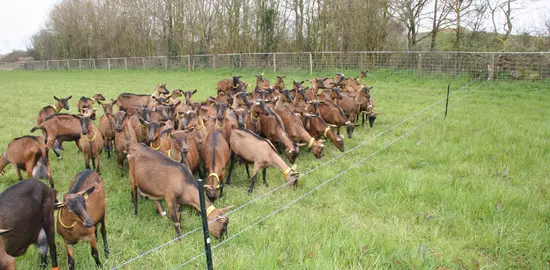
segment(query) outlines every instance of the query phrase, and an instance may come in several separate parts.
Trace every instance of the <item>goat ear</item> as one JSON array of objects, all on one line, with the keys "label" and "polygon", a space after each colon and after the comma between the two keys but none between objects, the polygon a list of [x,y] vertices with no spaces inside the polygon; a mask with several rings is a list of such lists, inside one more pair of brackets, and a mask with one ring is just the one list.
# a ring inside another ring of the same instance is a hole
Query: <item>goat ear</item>
[{"label": "goat ear", "polygon": [[173,104],[173,107],[175,107],[179,105],[180,103],[181,105],[181,101],[180,99],[177,103]]},{"label": "goat ear", "polygon": [[65,206],[65,204],[61,202],[58,202],[54,204],[54,210],[56,210],[61,208]]},{"label": "goat ear", "polygon": [[196,94],[197,90],[198,89],[194,89],[192,92],[192,94]]},{"label": "goat ear", "polygon": [[139,122],[143,125],[147,125],[147,120],[146,122],[143,118],[139,117]]},{"label": "goat ear", "polygon": [[102,101],[101,100],[97,100],[97,103],[101,105],[102,105]]},{"label": "goat ear", "polygon": [[302,84],[306,81],[301,81],[300,84]]},{"label": "goat ear", "polygon": [[54,98],[56,101],[60,101],[59,100],[55,95]]},{"label": "goat ear", "polygon": [[72,96],[71,94],[68,98],[67,96],[67,100],[71,99],[72,97]]},{"label": "goat ear", "polygon": [[226,214],[224,213],[229,212],[227,211],[233,207],[235,206],[233,205],[229,206],[228,206],[224,208],[220,209],[220,211],[222,214]]},{"label": "goat ear", "polygon": [[91,187],[84,191],[78,193],[80,194],[80,195],[84,197],[84,199],[87,199],[90,194],[95,190],[95,186],[91,186]]}]

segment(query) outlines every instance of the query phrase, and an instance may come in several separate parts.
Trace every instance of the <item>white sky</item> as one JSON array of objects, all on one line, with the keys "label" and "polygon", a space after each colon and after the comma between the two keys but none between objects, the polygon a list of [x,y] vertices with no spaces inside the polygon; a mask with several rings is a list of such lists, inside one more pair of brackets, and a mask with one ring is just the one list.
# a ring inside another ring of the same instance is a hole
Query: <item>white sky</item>
[{"label": "white sky", "polygon": [[[54,4],[61,0],[0,0],[0,54],[5,54],[10,52],[15,49],[25,49],[29,43],[29,38],[41,28],[44,26],[48,15]],[[527,30],[534,31],[536,27],[540,26],[544,20],[550,20],[550,0],[531,0],[527,7],[522,13],[517,15],[514,24],[515,31]]]}]

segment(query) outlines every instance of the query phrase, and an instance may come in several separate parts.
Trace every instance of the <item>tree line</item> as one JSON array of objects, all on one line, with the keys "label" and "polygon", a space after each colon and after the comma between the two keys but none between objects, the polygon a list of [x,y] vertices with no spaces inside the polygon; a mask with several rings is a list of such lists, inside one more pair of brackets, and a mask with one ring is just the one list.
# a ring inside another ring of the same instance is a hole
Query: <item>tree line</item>
[{"label": "tree line", "polygon": [[[212,53],[227,53],[317,51],[435,50],[516,51],[531,50],[535,51],[546,50],[550,45],[550,21],[543,27],[539,36],[528,33],[513,35],[514,18],[525,5],[527,0],[319,0],[206,0],[202,1],[190,0],[60,0],[50,13],[46,25],[31,38],[31,46],[37,59],[120,57],[164,55],[170,56]],[[504,17],[504,25],[495,19]]]}]

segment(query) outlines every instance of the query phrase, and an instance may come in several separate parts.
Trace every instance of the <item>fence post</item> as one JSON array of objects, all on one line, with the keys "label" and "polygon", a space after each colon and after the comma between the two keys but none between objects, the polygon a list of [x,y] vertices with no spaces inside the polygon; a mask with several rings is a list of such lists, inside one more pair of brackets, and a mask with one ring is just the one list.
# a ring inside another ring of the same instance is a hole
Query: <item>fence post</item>
[{"label": "fence post", "polygon": [[68,59],[66,60],[67,66],[67,70],[70,70],[70,64]]},{"label": "fence post", "polygon": [[313,65],[312,54],[313,53],[309,52],[309,60],[310,74],[312,74]]},{"label": "fence post", "polygon": [[419,78],[420,80],[422,73],[422,53],[418,53],[417,71],[418,80]]},{"label": "fence post", "polygon": [[47,70],[51,69],[49,67],[49,60],[46,60],[46,61]]},{"label": "fence post", "polygon": [[242,54],[239,54],[239,68],[242,68]]},{"label": "fence post", "polygon": [[56,61],[57,70],[59,70],[59,61]]},{"label": "fence post", "polygon": [[169,70],[168,69],[168,65],[167,56],[164,56],[164,59],[165,71]]},{"label": "fence post", "polygon": [[188,72],[191,72],[191,63],[190,59],[191,55],[187,55],[187,64]]},{"label": "fence post", "polygon": [[95,59],[96,58],[92,59],[93,64],[93,68],[96,69],[96,64]]},{"label": "fence post", "polygon": [[127,64],[127,58],[124,58],[125,67],[126,71],[128,69]]},{"label": "fence post", "polygon": [[213,71],[216,71],[216,55],[214,54],[212,55],[213,59]]},{"label": "fence post", "polygon": [[199,193],[200,206],[202,222],[202,226],[204,237],[205,252],[207,261],[207,269],[211,270],[213,269],[211,249],[210,243],[211,243],[209,235],[207,217],[207,212],[206,208],[205,203],[204,184],[203,179],[198,179]]},{"label": "fence post", "polygon": [[143,58],[142,56],[142,64],[144,71],[146,69],[145,60],[144,56]]},{"label": "fence post", "polygon": [[446,104],[445,112],[445,116],[444,118],[448,117],[447,116],[448,105],[449,97],[450,89],[450,85],[449,83],[447,91]]},{"label": "fence post", "polygon": [[273,53],[273,71],[275,74],[276,70],[276,55],[277,54]]},{"label": "fence post", "polygon": [[489,67],[488,65],[489,70],[488,71],[489,73],[488,80],[493,80],[494,78],[494,73],[495,59],[495,55],[493,52],[491,55],[491,62]]},{"label": "fence post", "polygon": [[81,59],[78,60],[79,64],[79,70],[81,70]]},{"label": "fence post", "polygon": [[111,58],[107,58],[108,60],[108,70],[110,71],[111,70],[110,59]]}]

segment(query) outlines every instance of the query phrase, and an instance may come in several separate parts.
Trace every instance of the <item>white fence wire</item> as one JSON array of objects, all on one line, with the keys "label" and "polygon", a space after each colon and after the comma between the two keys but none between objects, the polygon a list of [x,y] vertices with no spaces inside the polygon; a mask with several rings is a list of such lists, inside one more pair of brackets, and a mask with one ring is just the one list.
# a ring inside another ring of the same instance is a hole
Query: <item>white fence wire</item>
[{"label": "white fence wire", "polygon": [[418,77],[432,77],[444,75],[461,76],[468,76],[472,79],[478,78],[516,80],[544,80],[550,78],[550,52],[432,52],[361,51],[357,52],[292,52],[215,54],[187,55],[170,57],[166,56],[72,59],[11,62],[0,62],[0,70],[75,70],[98,69],[116,70],[139,69],[182,69],[190,72],[194,70],[207,69],[215,70],[220,68],[239,69],[260,69],[276,73],[292,70],[307,70],[312,74],[314,70],[341,70],[354,69],[383,71],[389,73],[399,72]]}]

